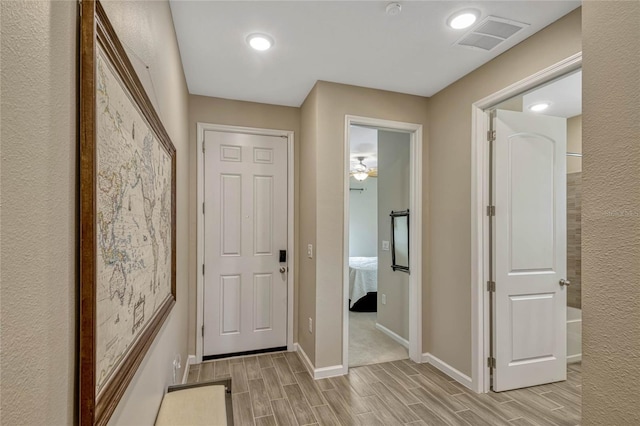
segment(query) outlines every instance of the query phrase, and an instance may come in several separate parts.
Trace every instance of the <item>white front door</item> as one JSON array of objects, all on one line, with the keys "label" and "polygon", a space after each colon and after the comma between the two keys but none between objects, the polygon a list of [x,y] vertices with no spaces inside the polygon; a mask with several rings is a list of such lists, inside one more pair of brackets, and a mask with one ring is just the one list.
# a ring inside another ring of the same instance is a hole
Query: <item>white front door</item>
[{"label": "white front door", "polygon": [[205,195],[204,218],[204,356],[244,352],[286,346],[287,338],[287,275],[285,262],[280,262],[280,250],[287,250],[287,139],[282,137],[212,131],[204,131],[204,191]]},{"label": "white front door", "polygon": [[520,112],[498,110],[496,118],[495,165],[495,247],[494,352],[495,362],[493,390],[500,391],[537,385],[566,379],[566,286],[559,284],[566,276],[566,119]]}]

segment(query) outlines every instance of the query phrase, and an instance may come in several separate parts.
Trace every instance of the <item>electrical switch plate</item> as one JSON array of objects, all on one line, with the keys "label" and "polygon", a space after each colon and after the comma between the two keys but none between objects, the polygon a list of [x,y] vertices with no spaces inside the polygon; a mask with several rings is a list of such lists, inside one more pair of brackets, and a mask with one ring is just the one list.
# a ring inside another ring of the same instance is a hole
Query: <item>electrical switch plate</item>
[{"label": "electrical switch plate", "polygon": [[312,244],[308,244],[307,249],[307,255],[309,259],[313,258],[313,246]]},{"label": "electrical switch plate", "polygon": [[382,294],[381,301],[382,304],[385,305],[386,305],[387,300],[386,298],[386,294]]},{"label": "electrical switch plate", "polygon": [[384,241],[383,239],[382,244],[382,250],[387,251],[389,251],[390,247],[390,245],[389,241]]}]

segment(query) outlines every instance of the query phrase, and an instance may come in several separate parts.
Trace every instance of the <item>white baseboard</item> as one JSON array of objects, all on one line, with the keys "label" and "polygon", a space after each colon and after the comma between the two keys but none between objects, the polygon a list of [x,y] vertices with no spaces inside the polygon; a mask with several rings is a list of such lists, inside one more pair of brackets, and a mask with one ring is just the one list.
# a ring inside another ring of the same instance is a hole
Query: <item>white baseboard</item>
[{"label": "white baseboard", "polygon": [[185,366],[184,371],[182,382],[183,384],[187,383],[188,376],[189,370],[191,365],[196,364],[197,359],[195,355],[188,355],[187,361]]},{"label": "white baseboard", "polygon": [[422,353],[422,362],[428,363],[430,364],[470,390],[473,390],[472,385],[472,379],[468,376],[433,355],[429,353]]},{"label": "white baseboard", "polygon": [[575,363],[583,361],[582,360],[582,353],[579,354],[567,356],[567,364]]},{"label": "white baseboard", "polygon": [[384,333],[403,346],[408,349],[409,347],[409,341],[386,327],[376,322],[375,327],[379,330]]},{"label": "white baseboard", "polygon": [[348,370],[341,365],[332,366],[319,368],[315,368],[306,354],[302,348],[297,342],[294,345],[295,350],[301,355],[302,361],[310,375],[315,379],[319,379],[338,376],[347,374]]}]

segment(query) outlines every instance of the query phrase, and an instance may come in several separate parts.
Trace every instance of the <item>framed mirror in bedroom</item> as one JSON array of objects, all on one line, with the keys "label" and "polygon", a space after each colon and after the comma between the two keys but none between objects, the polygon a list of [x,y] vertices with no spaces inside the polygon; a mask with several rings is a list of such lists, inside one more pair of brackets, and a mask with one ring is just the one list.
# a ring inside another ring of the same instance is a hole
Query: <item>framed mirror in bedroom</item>
[{"label": "framed mirror in bedroom", "polygon": [[392,268],[395,271],[402,271],[410,274],[409,255],[409,209],[402,211],[392,211],[390,215],[391,219],[391,232]]}]

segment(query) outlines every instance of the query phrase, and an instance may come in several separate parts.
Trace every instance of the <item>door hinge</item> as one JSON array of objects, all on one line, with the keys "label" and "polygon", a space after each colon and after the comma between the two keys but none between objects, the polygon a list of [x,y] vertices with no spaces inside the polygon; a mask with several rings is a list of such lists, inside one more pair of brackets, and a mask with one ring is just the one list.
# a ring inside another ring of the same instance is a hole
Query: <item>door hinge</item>
[{"label": "door hinge", "polygon": [[205,145],[203,141],[202,147],[202,151],[204,154],[205,150]]},{"label": "door hinge", "polygon": [[205,203],[203,203],[202,206],[202,212],[204,216],[205,213]]},{"label": "door hinge", "polygon": [[487,291],[490,292],[495,292],[496,290],[496,285],[495,281],[487,281]]},{"label": "door hinge", "polygon": [[205,272],[205,266],[203,263],[202,268],[202,273],[204,276]]},{"label": "door hinge", "polygon": [[496,368],[496,359],[493,357],[488,357],[487,360],[487,365],[488,367],[493,369]]},{"label": "door hinge", "polygon": [[201,334],[203,338],[204,336],[204,325],[202,325],[201,330]]},{"label": "door hinge", "polygon": [[486,212],[487,216],[495,216],[495,206],[487,206],[486,208]]},{"label": "door hinge", "polygon": [[487,132],[487,139],[490,143],[491,142],[495,141],[496,137],[496,131],[494,130],[490,130],[488,131]]}]

